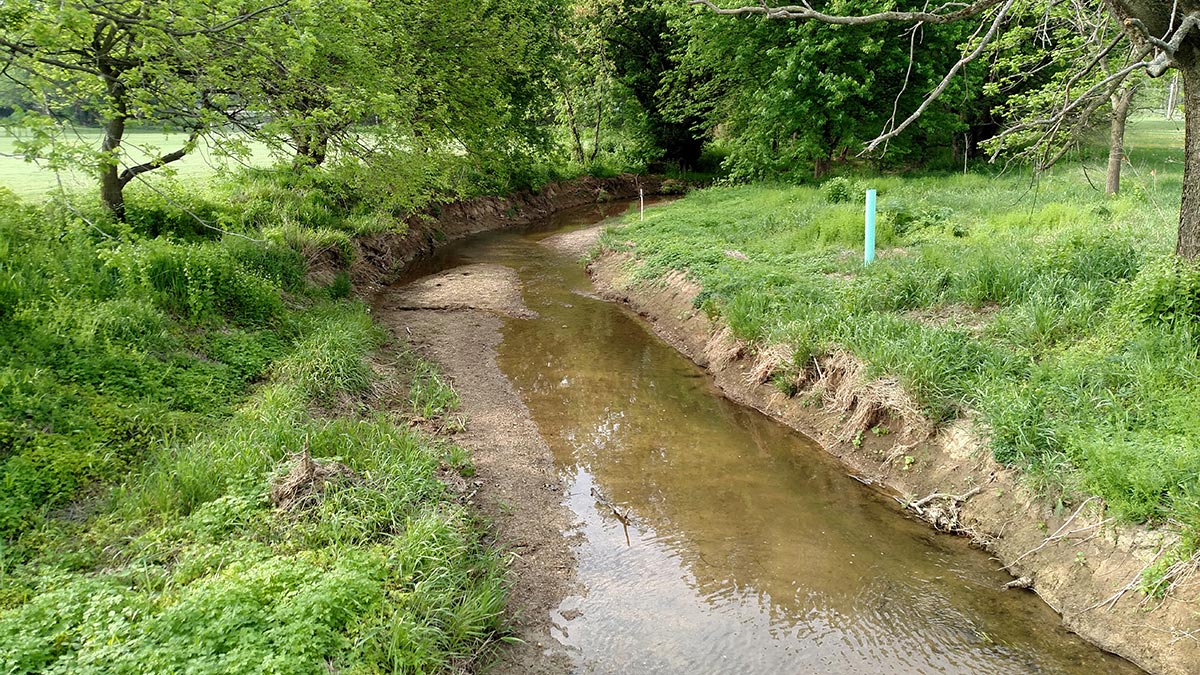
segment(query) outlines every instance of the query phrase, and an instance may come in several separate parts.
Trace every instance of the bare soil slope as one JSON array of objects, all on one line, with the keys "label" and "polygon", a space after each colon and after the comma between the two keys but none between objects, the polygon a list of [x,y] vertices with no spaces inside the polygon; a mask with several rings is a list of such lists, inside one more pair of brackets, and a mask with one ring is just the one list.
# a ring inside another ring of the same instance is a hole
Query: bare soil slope
[{"label": "bare soil slope", "polygon": [[996,463],[967,420],[937,431],[922,417],[895,380],[868,379],[864,366],[848,354],[828,354],[794,377],[795,396],[784,395],[770,380],[791,358],[785,345],[750,345],[735,339],[730,331],[693,306],[700,288],[678,272],[650,282],[634,282],[629,273],[630,258],[607,252],[589,268],[604,297],[626,303],[649,321],[659,335],[708,371],[728,398],[756,408],[815,439],[845,463],[851,473],[889,493],[939,529],[965,534],[994,554],[1016,579],[1014,586],[1030,589],[1061,614],[1065,625],[1098,646],[1121,655],[1153,673],[1179,675],[1200,673],[1200,578],[1180,585],[1163,600],[1148,599],[1135,589],[1142,571],[1175,540],[1170,533],[1114,523],[1106,518],[1099,500],[1091,499],[1069,509],[1056,510],[1025,487],[1019,473]]},{"label": "bare soil slope", "polygon": [[477,473],[467,482],[467,500],[490,524],[500,547],[511,554],[510,624],[523,642],[502,650],[501,661],[487,672],[547,674],[569,672],[570,660],[564,648],[550,636],[550,613],[573,589],[575,564],[570,541],[562,534],[571,527],[571,513],[561,502],[562,488],[549,450],[516,391],[497,366],[495,350],[501,339],[502,316],[518,318],[530,316],[522,300],[519,278],[512,269],[499,265],[470,265],[449,270],[377,296],[374,307],[378,320],[440,366],[461,398],[461,410],[469,420],[467,429],[452,439],[470,451]]}]

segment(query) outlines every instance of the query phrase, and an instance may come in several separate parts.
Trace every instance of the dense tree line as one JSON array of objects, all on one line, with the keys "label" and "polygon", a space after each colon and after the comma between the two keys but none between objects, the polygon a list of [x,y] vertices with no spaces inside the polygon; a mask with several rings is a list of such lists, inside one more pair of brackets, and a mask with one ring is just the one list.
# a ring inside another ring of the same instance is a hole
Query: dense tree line
[{"label": "dense tree line", "polygon": [[[408,157],[429,157],[438,153],[470,156],[477,164],[547,152],[548,75],[559,52],[549,29],[565,15],[561,2],[373,0],[331,3],[318,0],[157,0],[86,0],[49,4],[34,0],[17,0],[0,5],[0,57],[10,124],[23,131],[21,149],[54,165],[96,166],[103,202],[118,217],[124,217],[124,188],[142,174],[182,158],[203,138],[235,152],[247,137],[292,150],[297,167],[321,166],[331,155],[370,157],[385,164],[400,151]],[[129,123],[186,132],[187,141],[144,163],[130,164],[123,147]],[[100,148],[76,142],[67,127],[86,122],[104,129]]]},{"label": "dense tree line", "polygon": [[[1113,52],[1086,81],[1071,80],[1079,56],[1121,30],[1108,14],[1081,12],[1075,5],[1034,0],[1005,16],[1005,32],[998,40],[982,41],[978,25],[963,22],[845,25],[726,17],[673,0],[492,0],[482,3],[422,0],[249,0],[76,0],[52,5],[36,0],[13,0],[0,7],[0,112],[23,131],[21,150],[52,165],[96,166],[103,201],[118,218],[124,213],[123,189],[143,173],[178,160],[203,140],[236,153],[246,137],[261,140],[289,155],[298,172],[337,162],[406,167],[407,175],[468,168],[483,181],[563,158],[606,169],[698,167],[710,146],[731,175],[744,179],[821,177],[842,162],[874,162],[890,167],[962,162],[968,158],[1033,150],[1040,166],[1062,155],[1078,132],[1128,107],[1133,88],[1079,108],[1070,125],[1020,130],[1022,120],[1044,116],[1064,86],[1086,86],[1123,65],[1127,52]],[[123,145],[128,124],[183,131],[187,140],[141,163],[130,163]],[[841,15],[920,10],[924,5],[908,0],[847,0],[838,5]],[[916,122],[869,153],[861,154],[864,143],[898,129],[949,71],[954,73]],[[82,145],[63,129],[70,124],[95,125],[105,132],[100,148]],[[972,49],[981,56],[959,63]]]},{"label": "dense tree line", "polygon": [[[663,161],[684,166],[694,166],[707,144],[721,147],[726,170],[741,178],[822,176],[841,161],[869,161],[892,167],[962,162],[966,158],[988,156],[993,146],[988,142],[1002,130],[1039,111],[1030,102],[1046,99],[1070,72],[1071,62],[1057,55],[1081,42],[1073,14],[1058,9],[1049,23],[1044,12],[1031,10],[1011,18],[1009,40],[989,47],[984,57],[967,65],[913,127],[870,154],[859,156],[865,142],[897,126],[979,38],[973,26],[962,24],[903,26],[891,24],[852,26],[767,21],[745,17],[738,21],[673,2],[638,0],[579,0],[572,16],[576,34],[586,34],[603,58],[579,62],[573,67],[608,78],[612,110],[620,97],[636,99],[636,121]],[[848,10],[864,12],[906,4],[857,0],[841,4]],[[1086,127],[1097,122],[1109,109],[1092,108]],[[1007,150],[1025,150],[1017,137],[1007,139]],[[592,80],[575,76],[576,88],[587,89]],[[609,120],[629,126],[633,113],[624,120],[610,113]]]}]

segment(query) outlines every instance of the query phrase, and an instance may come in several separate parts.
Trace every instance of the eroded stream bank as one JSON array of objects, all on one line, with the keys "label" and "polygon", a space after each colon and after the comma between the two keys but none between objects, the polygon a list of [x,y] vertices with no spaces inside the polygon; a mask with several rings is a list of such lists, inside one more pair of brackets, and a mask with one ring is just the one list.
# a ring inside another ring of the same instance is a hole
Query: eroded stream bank
[{"label": "eroded stream bank", "polygon": [[594,222],[607,213],[592,207],[528,232],[483,235],[449,246],[411,272],[408,283],[379,294],[375,309],[394,330],[423,346],[447,371],[461,395],[471,425],[461,441],[476,453],[478,504],[496,523],[499,538],[516,553],[514,601],[523,618],[517,628],[526,645],[511,652],[501,672],[775,672],[1112,673],[1138,671],[1060,629],[1058,617],[1032,595],[998,590],[1008,578],[982,553],[906,518],[889,499],[846,476],[844,468],[805,437],[719,395],[703,372],[658,339],[626,310],[596,298],[577,258],[568,237],[545,238],[556,230]]}]

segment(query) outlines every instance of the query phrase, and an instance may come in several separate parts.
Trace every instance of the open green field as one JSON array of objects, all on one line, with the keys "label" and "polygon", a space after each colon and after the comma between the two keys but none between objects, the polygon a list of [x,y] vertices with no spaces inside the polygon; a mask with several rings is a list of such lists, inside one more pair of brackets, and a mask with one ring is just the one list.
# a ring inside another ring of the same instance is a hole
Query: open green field
[{"label": "open green field", "polygon": [[[17,152],[15,136],[0,129],[0,185],[25,198],[37,198],[61,184],[69,190],[95,190],[95,178],[86,172],[75,170],[66,170],[56,173],[43,165],[27,162]],[[245,166],[265,167],[274,161],[267,146],[258,142],[246,142],[247,156],[239,158],[226,157],[216,153],[208,142],[201,142],[200,146],[192,153],[167,167],[165,172],[155,171],[145,175],[146,180],[160,180],[163,175],[174,175],[182,179],[204,179]],[[131,164],[137,164],[178,148],[186,138],[186,134],[144,130],[127,131],[124,147]],[[102,137],[100,129],[78,127],[75,132],[81,143],[99,149]]]},{"label": "open green field", "polygon": [[[1200,533],[1200,440],[1195,425],[1200,396],[1200,269],[1172,258],[1182,171],[1182,133],[1174,123],[1140,120],[1132,127],[1122,195],[1113,199],[1089,186],[1105,184],[1100,164],[1064,164],[1035,181],[1028,173],[990,174],[983,167],[971,173],[830,179],[822,187],[753,185],[703,189],[606,237],[605,246],[634,253],[643,279],[682,269],[702,285],[701,306],[726,320],[738,336],[759,344],[780,343],[791,347],[793,371],[775,376],[782,391],[817,356],[844,349],[868,364],[873,375],[896,375],[927,416],[939,424],[969,414],[979,421],[997,459],[1026,469],[1033,484],[1054,499],[1075,500],[1084,493],[1103,496],[1112,513],[1126,519],[1179,525],[1193,548]],[[866,268],[862,262],[863,211],[861,189],[879,189],[879,259]]]}]

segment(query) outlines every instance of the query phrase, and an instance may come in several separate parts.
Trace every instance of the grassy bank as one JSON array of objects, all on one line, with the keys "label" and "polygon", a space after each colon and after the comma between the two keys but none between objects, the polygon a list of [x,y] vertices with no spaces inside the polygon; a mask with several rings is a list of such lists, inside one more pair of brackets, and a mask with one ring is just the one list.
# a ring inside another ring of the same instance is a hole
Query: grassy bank
[{"label": "grassy bank", "polygon": [[[941,175],[831,179],[822,186],[730,186],[700,191],[605,236],[605,246],[635,254],[638,275],[649,280],[671,270],[683,270],[702,285],[701,307],[725,320],[737,335],[758,344],[779,343],[790,347],[792,374],[806,368],[816,356],[844,349],[867,363],[873,376],[895,375],[929,418],[940,424],[970,413],[978,419],[998,461],[1025,468],[1032,484],[1053,500],[1076,501],[1084,494],[1101,495],[1113,514],[1127,520],[1174,524],[1185,532],[1184,553],[1194,550],[1200,530],[1200,438],[1195,431],[1195,411],[1200,409],[1200,266],[1178,264],[1171,258],[1182,166],[1170,154],[1152,149],[1140,154],[1119,198],[1109,198],[1089,188],[1083,165],[1064,166],[1033,183],[1028,175]],[[881,258],[867,268],[862,265],[862,186],[879,190]],[[791,373],[775,376],[781,390],[791,389]]]},{"label": "grassy bank", "polygon": [[197,226],[177,202],[144,195],[131,201],[130,225],[116,226],[94,212],[87,222],[53,206],[27,206],[0,194],[0,605],[0,671],[7,673],[228,672],[445,672],[485,658],[501,636],[500,616],[505,597],[500,560],[480,540],[478,526],[437,478],[438,471],[469,470],[460,448],[410,428],[402,411],[418,411],[425,419],[448,415],[456,399],[429,365],[386,340],[363,305],[348,299],[345,279],[317,288],[306,279],[303,248],[352,231],[344,217],[326,219],[342,229],[306,229],[291,207],[252,199],[240,204],[194,197],[185,204],[241,236]]}]

